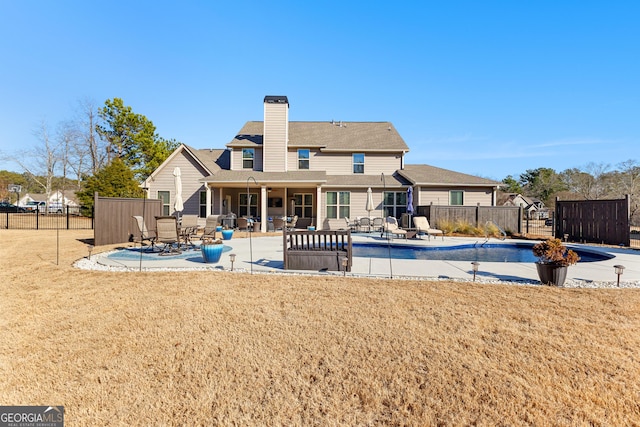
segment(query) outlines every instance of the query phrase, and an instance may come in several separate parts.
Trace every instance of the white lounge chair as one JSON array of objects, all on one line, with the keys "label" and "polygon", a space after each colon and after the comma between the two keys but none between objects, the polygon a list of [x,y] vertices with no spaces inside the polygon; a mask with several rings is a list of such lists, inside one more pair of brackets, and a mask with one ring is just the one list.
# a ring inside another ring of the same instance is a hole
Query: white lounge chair
[{"label": "white lounge chair", "polygon": [[417,230],[418,236],[421,233],[425,233],[428,235],[428,239],[430,239],[431,235],[441,235],[444,240],[444,233],[442,230],[431,228],[430,224],[425,216],[415,216],[413,219],[414,225]]},{"label": "white lounge chair", "polygon": [[397,219],[392,216],[387,217],[383,227],[383,233],[386,233],[388,239],[390,235],[392,240],[394,235],[404,237],[406,240],[407,236],[407,231],[399,228]]}]

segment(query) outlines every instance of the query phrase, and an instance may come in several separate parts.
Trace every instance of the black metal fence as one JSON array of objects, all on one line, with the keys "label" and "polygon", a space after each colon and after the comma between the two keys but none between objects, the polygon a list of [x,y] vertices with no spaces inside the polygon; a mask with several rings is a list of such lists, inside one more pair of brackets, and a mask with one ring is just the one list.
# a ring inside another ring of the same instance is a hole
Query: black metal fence
[{"label": "black metal fence", "polygon": [[39,210],[35,210],[26,212],[4,212],[0,213],[0,228],[9,229],[41,229],[45,230],[60,229],[94,229],[94,217],[92,209],[84,207],[73,206],[67,207],[56,212],[47,212]]}]

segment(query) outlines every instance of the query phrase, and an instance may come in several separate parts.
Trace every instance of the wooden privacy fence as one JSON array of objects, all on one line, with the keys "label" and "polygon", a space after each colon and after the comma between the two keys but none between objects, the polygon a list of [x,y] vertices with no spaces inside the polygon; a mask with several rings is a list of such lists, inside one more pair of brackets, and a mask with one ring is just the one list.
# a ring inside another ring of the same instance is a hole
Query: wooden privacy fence
[{"label": "wooden privacy fence", "polygon": [[97,192],[94,197],[94,245],[98,246],[110,244],[128,242],[132,236],[137,236],[139,233],[138,228],[133,218],[134,215],[144,216],[147,229],[151,230],[155,230],[155,217],[162,215],[162,201],[158,199],[126,198],[121,198],[99,197]]},{"label": "wooden privacy fence", "polygon": [[481,228],[489,221],[494,222],[507,233],[518,234],[522,234],[522,217],[523,213],[521,207],[511,206],[443,206],[430,204],[426,206],[418,206],[417,211],[417,215],[422,215],[426,216],[432,226],[437,228],[440,221],[463,221]]},{"label": "wooden privacy fence", "polygon": [[564,238],[565,234],[569,241],[588,243],[593,243],[630,246],[629,199],[628,194],[624,199],[602,200],[561,201],[556,198],[555,223],[555,233],[556,237]]},{"label": "wooden privacy fence", "polygon": [[[290,231],[283,229],[283,244],[284,270],[308,270],[351,271],[352,259],[352,243],[350,230],[320,230],[316,231],[296,230]],[[343,258],[347,258],[347,265],[343,266]]]}]

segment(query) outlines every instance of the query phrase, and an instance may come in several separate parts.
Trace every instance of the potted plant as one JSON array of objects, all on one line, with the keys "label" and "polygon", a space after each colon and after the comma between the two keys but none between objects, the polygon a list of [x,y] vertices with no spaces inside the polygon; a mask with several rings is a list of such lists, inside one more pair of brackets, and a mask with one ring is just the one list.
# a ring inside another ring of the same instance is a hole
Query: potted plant
[{"label": "potted plant", "polygon": [[568,266],[576,264],[580,259],[576,252],[567,248],[559,238],[551,238],[534,245],[532,249],[535,256],[539,258],[536,264],[539,277],[542,284],[559,286],[563,286],[567,274]]},{"label": "potted plant", "polygon": [[203,259],[205,263],[216,263],[220,260],[221,256],[224,246],[222,240],[218,239],[209,238],[205,238],[202,242],[200,247]]},{"label": "potted plant", "polygon": [[232,238],[234,229],[229,229],[225,226],[221,231],[222,236],[223,240],[229,240]]}]

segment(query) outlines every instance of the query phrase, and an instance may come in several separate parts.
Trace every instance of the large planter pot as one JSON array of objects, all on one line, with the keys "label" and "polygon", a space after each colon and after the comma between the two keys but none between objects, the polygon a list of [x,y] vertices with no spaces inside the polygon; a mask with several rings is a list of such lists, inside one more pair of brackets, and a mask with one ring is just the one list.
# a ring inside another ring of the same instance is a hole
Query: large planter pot
[{"label": "large planter pot", "polygon": [[220,243],[221,244],[201,244],[201,252],[205,263],[216,263],[220,260],[224,245]]},{"label": "large planter pot", "polygon": [[566,279],[568,268],[568,266],[564,266],[555,264],[543,263],[537,262],[536,265],[538,273],[541,283],[545,285],[556,286],[562,286]]},{"label": "large planter pot", "polygon": [[232,238],[233,234],[233,230],[223,230],[221,231],[223,240],[229,240]]}]

